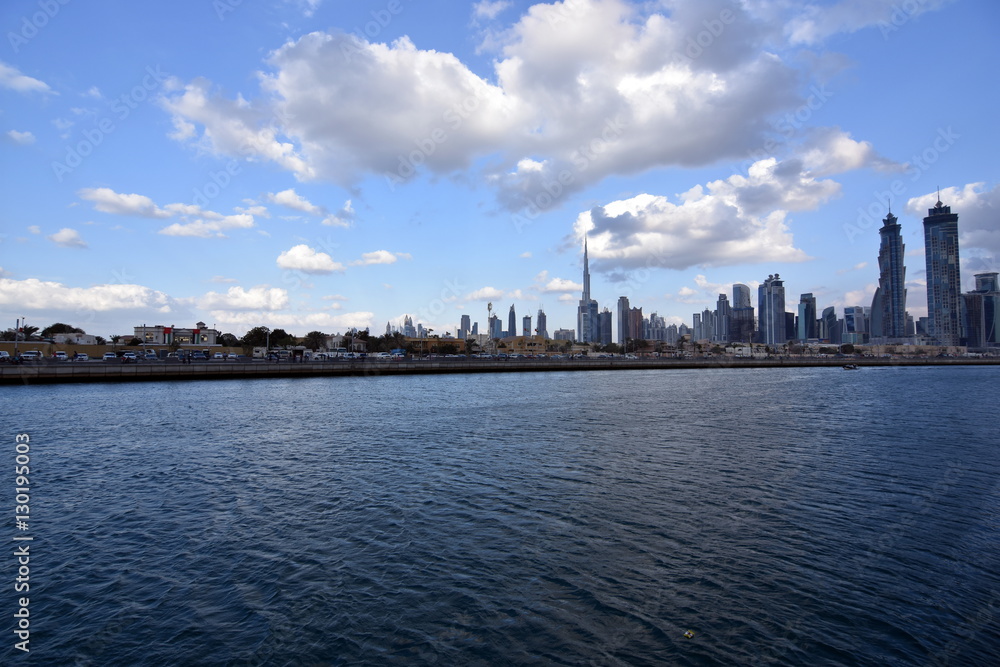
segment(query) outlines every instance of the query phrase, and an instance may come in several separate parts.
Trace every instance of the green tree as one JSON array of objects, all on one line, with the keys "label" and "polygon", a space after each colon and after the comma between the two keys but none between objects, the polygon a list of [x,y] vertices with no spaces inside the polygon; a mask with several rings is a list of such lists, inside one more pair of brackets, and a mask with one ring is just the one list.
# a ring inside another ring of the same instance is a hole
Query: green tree
[{"label": "green tree", "polygon": [[64,334],[71,333],[83,334],[86,332],[83,329],[77,328],[65,323],[54,323],[41,331],[41,336],[44,338],[49,338],[56,334]]},{"label": "green tree", "polygon": [[141,345],[142,343],[139,338],[133,337],[128,341],[127,345],[129,346],[136,347]]},{"label": "green tree", "polygon": [[108,340],[101,336],[95,336],[95,343],[98,345],[106,345]]},{"label": "green tree", "polygon": [[313,331],[306,334],[303,343],[308,349],[315,350],[321,350],[326,348],[328,335],[319,331]]},{"label": "green tree", "polygon": [[224,333],[218,338],[218,342],[222,345],[228,347],[235,347],[241,344],[240,340],[234,334],[230,333]]},{"label": "green tree", "polygon": [[269,328],[263,326],[259,326],[251,329],[239,340],[242,345],[245,353],[249,353],[254,347],[265,347],[268,342],[268,336],[270,332]]},{"label": "green tree", "polygon": [[270,338],[270,343],[272,347],[281,347],[294,346],[297,342],[295,336],[285,331],[284,329],[278,328],[271,331]]},{"label": "green tree", "polygon": [[121,335],[113,335],[109,337],[114,350],[117,346],[121,339]]},{"label": "green tree", "polygon": [[842,345],[840,349],[841,353],[846,354],[855,354],[855,347],[852,343],[847,343]]}]

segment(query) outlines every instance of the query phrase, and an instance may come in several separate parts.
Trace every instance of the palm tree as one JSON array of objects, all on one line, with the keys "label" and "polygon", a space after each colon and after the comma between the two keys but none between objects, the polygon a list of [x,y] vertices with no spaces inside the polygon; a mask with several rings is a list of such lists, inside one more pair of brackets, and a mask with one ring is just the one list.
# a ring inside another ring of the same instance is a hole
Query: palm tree
[{"label": "palm tree", "polygon": [[116,349],[117,345],[121,338],[121,336],[119,335],[112,335],[111,337],[110,335],[110,340],[114,349]]}]

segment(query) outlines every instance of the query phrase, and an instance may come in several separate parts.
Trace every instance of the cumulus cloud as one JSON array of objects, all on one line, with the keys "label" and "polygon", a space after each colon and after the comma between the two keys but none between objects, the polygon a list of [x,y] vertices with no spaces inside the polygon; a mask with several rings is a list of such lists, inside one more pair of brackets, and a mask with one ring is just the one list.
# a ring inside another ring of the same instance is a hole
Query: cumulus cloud
[{"label": "cumulus cloud", "polygon": [[537,289],[544,293],[577,292],[582,292],[583,288],[582,283],[576,283],[571,280],[559,278],[548,278],[548,271],[542,271],[536,276],[535,281],[538,286]]},{"label": "cumulus cloud", "polygon": [[467,294],[464,298],[465,301],[486,301],[503,298],[505,294],[502,290],[489,286],[487,286]]},{"label": "cumulus cloud", "polygon": [[161,229],[158,233],[169,236],[209,238],[216,237],[225,237],[225,231],[235,229],[248,229],[254,227],[254,217],[248,214],[236,214],[227,216],[207,211],[202,212],[203,216],[183,223],[174,223]]},{"label": "cumulus cloud", "polygon": [[59,310],[67,312],[94,311],[103,312],[149,308],[168,309],[172,301],[166,294],[143,286],[132,284],[105,284],[85,288],[69,287],[60,283],[35,279],[17,280],[0,278],[0,305],[11,306],[27,310]]},{"label": "cumulus cloud", "polygon": [[36,139],[34,135],[29,131],[20,132],[12,129],[6,133],[7,138],[12,142],[19,145],[29,145],[34,143]]},{"label": "cumulus cloud", "polygon": [[289,300],[287,290],[279,288],[273,288],[265,285],[251,288],[247,290],[238,286],[233,286],[225,293],[209,292],[199,299],[198,304],[201,308],[212,310],[245,311],[257,310],[262,311],[271,311],[280,310],[288,306]]},{"label": "cumulus cloud", "polygon": [[281,253],[277,259],[277,265],[281,268],[300,271],[310,274],[327,274],[335,272],[342,272],[346,269],[342,264],[335,262],[329,254],[317,251],[305,244],[301,244]]},{"label": "cumulus cloud", "polygon": [[213,320],[219,326],[238,331],[245,331],[264,323],[273,328],[280,328],[297,333],[318,330],[328,332],[344,331],[351,328],[364,329],[374,329],[374,312],[362,311],[347,313],[334,313],[330,311],[324,311],[305,313],[297,313],[262,311],[213,310],[210,314]]},{"label": "cumulus cloud", "polygon": [[408,253],[394,253],[384,250],[379,250],[372,252],[363,254],[361,259],[350,263],[354,265],[393,264],[400,259],[413,259]]},{"label": "cumulus cloud", "polygon": [[843,131],[839,128],[821,128],[812,133],[812,137],[801,150],[801,158],[804,166],[814,177],[824,177],[867,167],[883,172],[899,172],[905,170],[906,165],[895,162],[878,154],[870,142],[854,140],[849,133]]},{"label": "cumulus cloud", "polygon": [[511,0],[482,0],[473,6],[473,17],[477,20],[493,20],[502,12],[512,6]]},{"label": "cumulus cloud", "polygon": [[684,269],[694,266],[716,266],[765,262],[799,262],[809,259],[803,251],[795,247],[791,233],[785,222],[788,210],[811,210],[839,193],[841,187],[834,182],[817,180],[806,174],[800,161],[779,162],[773,158],[755,163],[746,176],[738,175],[693,188],[682,195],[676,204],[661,196],[642,194],[628,200],[612,202],[581,214],[575,224],[576,237],[588,236],[592,269],[612,273],[647,267]]},{"label": "cumulus cloud", "polygon": [[269,201],[297,210],[315,215],[321,214],[321,209],[296,193],[294,189],[288,189],[277,193],[269,193],[268,196]]},{"label": "cumulus cloud", "polygon": [[143,195],[118,193],[109,188],[85,188],[77,192],[82,199],[94,202],[94,208],[99,211],[111,214],[159,219],[178,217],[183,221],[173,223],[159,230],[158,233],[169,236],[209,238],[227,236],[224,232],[228,230],[254,228],[254,215],[242,208],[237,214],[226,215],[205,209],[195,204],[172,203],[160,208],[148,197]]},{"label": "cumulus cloud", "polygon": [[35,92],[47,94],[51,93],[55,94],[47,84],[39,80],[23,74],[15,67],[0,61],[0,87],[23,93],[30,93]]},{"label": "cumulus cloud", "polygon": [[62,228],[56,233],[47,237],[51,241],[62,247],[77,248],[87,248],[87,245],[76,230],[69,228]]},{"label": "cumulus cloud", "polygon": [[159,208],[149,197],[137,194],[126,194],[118,193],[108,188],[85,188],[78,191],[78,195],[83,199],[93,202],[95,210],[116,215],[128,215],[151,218],[166,218],[171,216],[170,212]]}]

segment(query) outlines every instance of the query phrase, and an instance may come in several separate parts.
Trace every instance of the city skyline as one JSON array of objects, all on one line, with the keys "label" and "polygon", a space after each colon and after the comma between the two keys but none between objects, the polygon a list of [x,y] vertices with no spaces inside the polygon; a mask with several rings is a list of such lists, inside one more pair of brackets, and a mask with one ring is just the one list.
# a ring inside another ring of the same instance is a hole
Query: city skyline
[{"label": "city skyline", "polygon": [[[961,294],[975,289],[974,275],[998,270],[1000,171],[988,148],[998,144],[991,65],[1000,54],[989,30],[1000,18],[1000,8],[989,2],[829,3],[803,8],[727,1],[652,3],[618,1],[426,3],[419,12],[406,0],[347,7],[322,0],[274,0],[253,5],[222,0],[145,7],[114,1],[95,7],[8,2],[0,10],[5,43],[0,49],[0,135],[5,165],[0,235],[0,329],[23,317],[40,327],[60,320],[99,335],[128,333],[138,323],[186,326],[199,321],[238,335],[259,324],[296,333],[403,327],[405,318],[437,332],[457,332],[465,315],[486,331],[486,303],[512,305],[525,317],[507,326],[521,332],[528,318],[550,332],[580,327],[580,300],[586,286],[589,336],[599,341],[623,294],[637,310],[677,326],[713,309],[740,284],[757,291],[768,274],[780,274],[791,311],[810,293],[820,310],[871,306],[880,282],[880,229],[892,206],[907,269],[901,288],[911,317],[926,317],[923,217],[941,200],[959,214]],[[942,89],[961,91],[961,103],[938,105]]]}]

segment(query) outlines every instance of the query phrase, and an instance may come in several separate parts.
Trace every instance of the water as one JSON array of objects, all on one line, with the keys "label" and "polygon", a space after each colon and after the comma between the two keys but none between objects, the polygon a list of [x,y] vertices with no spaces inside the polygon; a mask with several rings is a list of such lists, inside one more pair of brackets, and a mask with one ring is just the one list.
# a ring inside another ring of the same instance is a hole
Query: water
[{"label": "water", "polygon": [[[924,368],[697,370],[351,378],[0,388],[11,460],[15,432],[31,435],[31,654],[22,656],[9,629],[0,650],[0,663],[43,665],[667,664],[1000,665],[1000,462],[997,426],[1000,368]],[[4,583],[0,614],[16,612],[16,594]],[[15,566],[8,555],[3,570],[12,581]]]}]

